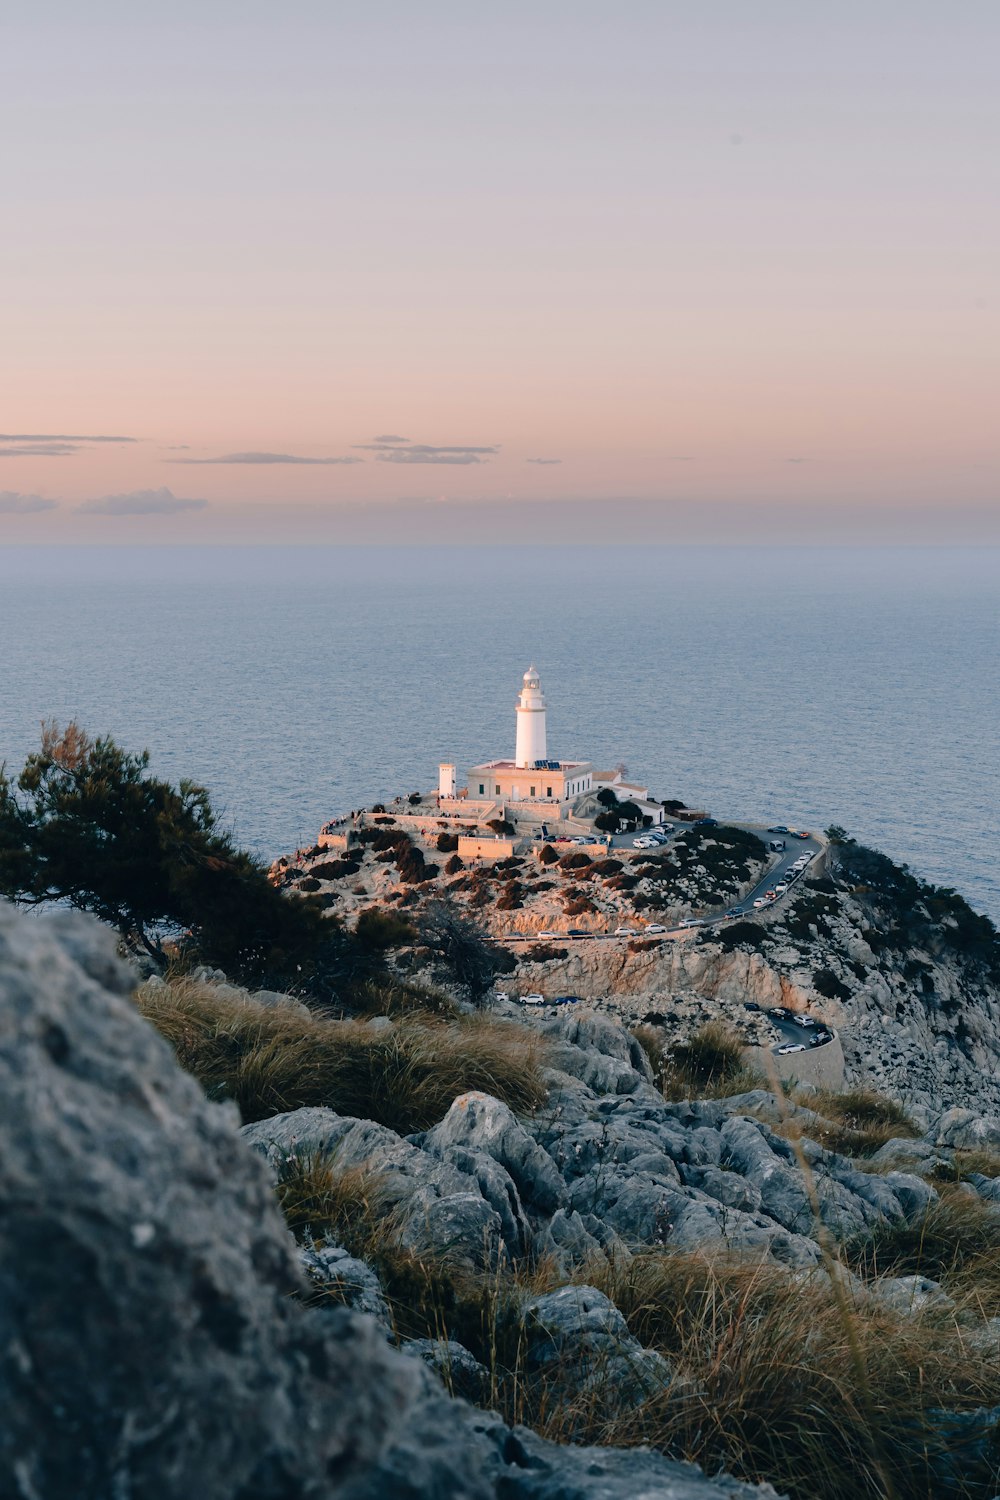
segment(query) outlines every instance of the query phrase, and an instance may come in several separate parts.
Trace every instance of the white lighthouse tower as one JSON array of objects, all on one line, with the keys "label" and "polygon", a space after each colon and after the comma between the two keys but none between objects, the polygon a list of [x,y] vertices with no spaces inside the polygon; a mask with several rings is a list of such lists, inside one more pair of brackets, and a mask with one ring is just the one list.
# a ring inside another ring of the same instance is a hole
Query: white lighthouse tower
[{"label": "white lighthouse tower", "polygon": [[524,675],[522,689],[519,695],[516,711],[517,722],[515,764],[517,768],[531,767],[547,759],[546,736],[546,704],[540,688],[539,675],[532,665]]}]

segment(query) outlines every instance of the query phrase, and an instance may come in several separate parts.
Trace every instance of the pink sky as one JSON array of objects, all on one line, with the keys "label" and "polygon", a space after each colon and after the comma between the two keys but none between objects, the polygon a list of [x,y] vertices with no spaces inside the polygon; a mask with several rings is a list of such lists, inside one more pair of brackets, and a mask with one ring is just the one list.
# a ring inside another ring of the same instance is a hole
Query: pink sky
[{"label": "pink sky", "polygon": [[[509,522],[478,511],[476,538],[524,526],[529,501],[562,502],[592,530],[627,500],[645,533],[720,540],[789,534],[804,540],[877,533],[902,540],[1000,540],[1000,198],[997,193],[1000,15],[992,1],[847,3],[821,14],[790,0],[700,8],[678,3],[458,5],[263,3],[129,7],[102,0],[84,8],[43,0],[6,26],[0,65],[0,125],[8,150],[0,257],[0,541],[296,540],[422,535],[421,514],[462,516],[492,501],[511,506]],[[216,462],[235,454],[278,455],[299,461]]]}]

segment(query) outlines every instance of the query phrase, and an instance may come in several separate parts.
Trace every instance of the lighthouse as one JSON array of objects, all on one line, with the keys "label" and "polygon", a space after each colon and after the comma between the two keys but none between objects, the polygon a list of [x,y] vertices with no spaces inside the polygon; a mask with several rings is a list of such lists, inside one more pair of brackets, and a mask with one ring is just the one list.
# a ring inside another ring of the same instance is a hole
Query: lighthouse
[{"label": "lighthouse", "polygon": [[547,760],[546,731],[546,704],[540,688],[539,676],[534,666],[530,666],[523,678],[523,684],[516,707],[516,738],[515,767],[520,768],[529,768]]}]

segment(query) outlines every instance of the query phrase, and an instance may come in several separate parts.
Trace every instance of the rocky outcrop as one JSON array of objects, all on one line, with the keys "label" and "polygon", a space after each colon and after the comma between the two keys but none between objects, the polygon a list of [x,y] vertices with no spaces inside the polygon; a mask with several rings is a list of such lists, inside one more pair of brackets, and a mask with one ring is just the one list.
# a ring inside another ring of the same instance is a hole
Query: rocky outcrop
[{"label": "rocky outcrop", "polygon": [[[733,1500],[775,1492],[704,1475],[650,1453],[557,1447],[450,1398],[424,1361],[390,1350],[379,1322],[351,1311],[318,1311],[290,1298],[302,1272],[270,1190],[266,1164],[240,1140],[232,1110],[209,1103],[127,998],[131,980],[97,925],[72,915],[41,923],[0,909],[0,1494],[20,1500],[364,1500],[386,1496],[497,1500]],[[365,1295],[364,1269],[320,1252],[319,1276],[353,1278]],[[389,1164],[404,1181],[412,1155],[389,1145]],[[463,1173],[420,1151],[421,1166]]]}]

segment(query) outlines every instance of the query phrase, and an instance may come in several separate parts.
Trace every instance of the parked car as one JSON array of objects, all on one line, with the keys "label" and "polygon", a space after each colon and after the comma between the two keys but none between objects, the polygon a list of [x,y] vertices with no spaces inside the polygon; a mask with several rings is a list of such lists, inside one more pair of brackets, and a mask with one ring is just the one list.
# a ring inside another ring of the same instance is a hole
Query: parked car
[{"label": "parked car", "polygon": [[693,827],[703,827],[718,826],[718,820],[710,817],[707,817],[695,820]]},{"label": "parked car", "polygon": [[766,900],[762,896],[754,899],[753,904],[752,902],[754,908],[760,908],[767,904]]},{"label": "parked car", "polygon": [[776,895],[779,896],[783,894],[787,891],[787,884],[783,882],[777,884],[774,888]]},{"label": "parked car", "polygon": [[776,1006],[769,1009],[767,1015],[781,1019],[788,1019],[792,1017],[794,1013],[789,1008],[781,1006]]},{"label": "parked car", "polygon": [[638,935],[636,930],[624,926],[620,926],[614,929],[614,936],[633,937]]},{"label": "parked car", "polygon": [[786,844],[784,840],[771,840],[768,844],[769,851],[774,852],[781,852],[785,850]]},{"label": "parked car", "polygon": [[559,940],[563,935],[553,931],[542,931],[537,934],[539,939],[546,940]]},{"label": "parked car", "polygon": [[750,1002],[744,1002],[744,1008],[749,1011],[754,1012],[761,1012],[761,1006],[755,1002]]},{"label": "parked car", "polygon": [[688,917],[681,920],[679,924],[680,928],[690,928],[705,925],[707,919],[703,918]]},{"label": "parked car", "polygon": [[793,1023],[803,1028],[812,1028],[818,1024],[813,1018],[801,1013],[795,1013],[791,1018]]},{"label": "parked car", "polygon": [[584,836],[576,836],[571,839],[572,843],[576,845],[586,845],[592,842],[591,838]]},{"label": "parked car", "polygon": [[657,934],[666,932],[668,930],[666,926],[662,924],[651,924],[644,930],[650,934]]},{"label": "parked car", "polygon": [[804,840],[811,838],[811,832],[804,830],[792,830],[793,836],[799,839]]},{"label": "parked car", "polygon": [[733,918],[741,916],[745,914],[745,908],[742,906],[736,906],[729,908],[725,913],[726,918]]},{"label": "parked car", "polygon": [[634,848],[645,849],[656,847],[655,841],[650,837],[646,836],[642,836],[633,840],[632,845]]},{"label": "parked car", "polygon": [[570,928],[567,932],[566,936],[571,937],[584,937],[589,936],[588,932],[584,929]]},{"label": "parked car", "polygon": [[505,1002],[510,1000],[510,993],[503,991],[495,991],[495,999],[500,1002]]},{"label": "parked car", "polygon": [[805,1044],[801,1043],[786,1043],[774,1049],[778,1055],[786,1055],[801,1052],[806,1050]]},{"label": "parked car", "polygon": [[774,834],[786,834],[792,831],[785,825],[777,825],[768,829],[768,832]]},{"label": "parked car", "polygon": [[545,998],[541,993],[533,992],[522,997],[522,1003],[526,1005],[540,1005],[546,1003]]},{"label": "parked car", "polygon": [[809,1047],[816,1047],[824,1044],[832,1040],[832,1034],[824,1028],[816,1030],[809,1039]]},{"label": "parked car", "polygon": [[551,1003],[558,1005],[567,1005],[581,1002],[581,997],[576,995],[565,995],[555,997]]}]

